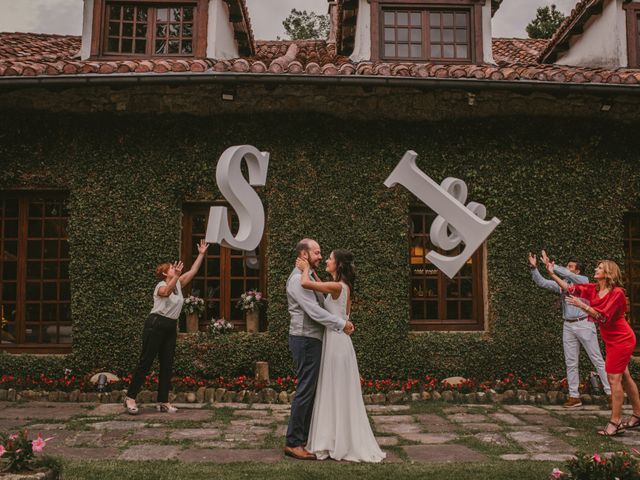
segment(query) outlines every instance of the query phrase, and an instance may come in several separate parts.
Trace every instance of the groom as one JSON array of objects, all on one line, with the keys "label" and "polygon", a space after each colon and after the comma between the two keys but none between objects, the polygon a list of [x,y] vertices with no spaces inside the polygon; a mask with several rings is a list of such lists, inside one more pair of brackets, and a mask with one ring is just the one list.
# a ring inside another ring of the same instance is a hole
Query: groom
[{"label": "groom", "polygon": [[[315,456],[304,449],[308,437],[322,355],[322,340],[325,326],[350,335],[355,331],[353,324],[329,313],[324,308],[324,299],[322,294],[303,288],[301,284],[302,272],[295,267],[288,279],[286,289],[290,316],[289,343],[297,374],[298,381],[295,396],[291,406],[291,411],[286,439],[285,455],[302,460],[315,460]],[[322,259],[319,243],[306,237],[296,245],[297,257],[306,260],[312,269],[311,279],[319,281],[315,271]]]}]

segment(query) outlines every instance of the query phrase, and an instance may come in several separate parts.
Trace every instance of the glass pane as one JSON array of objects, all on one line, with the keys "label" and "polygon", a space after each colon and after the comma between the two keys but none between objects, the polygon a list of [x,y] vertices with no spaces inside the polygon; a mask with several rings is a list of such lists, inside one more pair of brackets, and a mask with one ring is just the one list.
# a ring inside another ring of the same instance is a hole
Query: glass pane
[{"label": "glass pane", "polygon": [[454,17],[453,13],[444,13],[443,12],[442,17],[443,26],[447,27],[451,27],[454,25],[453,20],[454,22]]},{"label": "glass pane", "polygon": [[27,262],[27,278],[30,279],[40,279],[41,277],[41,262],[39,261],[31,261]]},{"label": "glass pane", "polygon": [[385,25],[394,25],[394,12],[385,12],[384,15],[384,21]]},{"label": "glass pane", "polygon": [[415,215],[411,217],[411,219],[413,227],[413,232],[414,234],[418,234],[423,232],[423,219],[422,215]]},{"label": "glass pane", "polygon": [[431,57],[434,58],[441,58],[441,49],[439,45],[432,45],[431,48]]},{"label": "glass pane", "polygon": [[173,54],[180,53],[179,50],[179,41],[169,41],[169,45],[168,52],[169,54]]},{"label": "glass pane", "polygon": [[[3,235],[6,238],[17,238],[18,234],[18,220],[7,220],[6,218],[4,222]],[[33,226],[29,222],[29,235],[31,235],[32,229],[38,237],[40,235],[41,221],[33,221],[35,222]]]},{"label": "glass pane", "polygon": [[58,330],[57,326],[53,325],[45,326],[40,327],[42,331],[42,338],[41,343],[57,343],[58,337]]},{"label": "glass pane", "polygon": [[26,295],[26,299],[29,300],[40,300],[40,285],[41,284],[37,283],[28,282],[27,284]]},{"label": "glass pane", "polygon": [[459,295],[459,291],[457,282],[453,281],[454,282],[451,281],[447,282],[447,297],[458,297]]},{"label": "glass pane", "polygon": [[461,319],[471,320],[473,319],[472,306],[472,302],[470,301],[462,301],[461,303],[460,301],[461,313]]},{"label": "glass pane", "polygon": [[29,325],[25,330],[25,339],[26,343],[40,343],[40,326],[34,325]]},{"label": "glass pane", "polygon": [[456,48],[456,58],[467,58],[468,56],[468,49],[466,45],[458,45]]},{"label": "glass pane", "polygon": [[135,7],[131,6],[125,6],[124,8],[124,12],[123,19],[126,20],[132,20],[134,19],[135,11]]},{"label": "glass pane", "polygon": [[61,282],[59,288],[59,299],[62,301],[69,301],[70,299],[70,283],[68,282]]},{"label": "glass pane", "polygon": [[156,26],[156,37],[166,37],[167,33],[167,25],[165,24],[161,24]]},{"label": "glass pane", "polygon": [[414,42],[420,42],[421,40],[422,33],[421,29],[412,29],[411,32],[411,41]]},{"label": "glass pane", "polygon": [[68,268],[69,263],[66,261],[59,263],[59,271],[60,269],[59,278],[62,279],[68,279],[69,277],[69,272]]},{"label": "glass pane", "polygon": [[462,26],[466,26],[467,24],[467,19],[466,21],[467,15],[464,13],[456,13],[455,16],[455,25],[459,27]]},{"label": "glass pane", "polygon": [[465,29],[456,29],[455,34],[455,41],[458,43],[466,43],[467,39],[467,30]]},{"label": "glass pane", "polygon": [[473,290],[472,286],[473,284],[471,279],[462,279],[464,280],[460,280],[460,296],[463,297],[468,297],[466,298],[472,297],[473,294]]},{"label": "glass pane", "polygon": [[124,53],[125,51],[126,53],[134,51],[133,50],[133,41],[130,39],[122,39],[122,50],[120,50]]},{"label": "glass pane", "polygon": [[147,25],[145,24],[137,24],[136,27],[136,37],[145,37],[147,29]]},{"label": "glass pane", "polygon": [[430,39],[432,43],[440,43],[440,32],[442,32],[438,29],[432,29],[434,28],[430,29]]},{"label": "glass pane", "polygon": [[63,304],[58,305],[58,317],[60,321],[71,321],[71,318],[70,305],[67,303]]},{"label": "glass pane", "polygon": [[408,41],[408,29],[404,28],[399,28],[397,31],[397,40],[400,41],[404,42]]},{"label": "glass pane", "polygon": [[119,50],[119,39],[117,38],[109,38],[108,43],[107,50],[110,52],[118,52]]},{"label": "glass pane", "polygon": [[220,274],[220,260],[217,258],[212,258],[207,260],[206,273],[207,277],[214,276],[219,276]]},{"label": "glass pane", "polygon": [[427,302],[426,303],[426,308],[427,312],[426,317],[429,320],[437,320],[439,319],[438,308],[438,302],[436,301],[429,301]]},{"label": "glass pane", "polygon": [[122,35],[126,37],[132,37],[133,35],[133,24],[131,23],[124,23],[123,26],[122,31]]},{"label": "glass pane", "polygon": [[17,262],[13,261],[4,261],[2,268],[2,276],[3,280],[17,280]]},{"label": "glass pane", "polygon": [[114,6],[110,6],[110,17],[108,17],[112,20],[120,20],[121,18],[121,7]]},{"label": "glass pane", "polygon": [[2,284],[2,300],[5,301],[9,300],[10,301],[15,301],[16,299],[16,294],[17,290],[16,285],[17,284],[13,283],[6,282]]},{"label": "glass pane", "polygon": [[68,241],[64,240],[60,242],[60,258],[69,258],[69,246]]},{"label": "glass pane", "polygon": [[183,21],[189,22],[193,21],[193,7],[183,7]]},{"label": "glass pane", "polygon": [[408,13],[406,12],[397,12],[397,24],[403,26],[408,25]]},{"label": "glass pane", "polygon": [[140,54],[144,54],[146,51],[146,41],[144,40],[136,40],[135,43],[135,53]]},{"label": "glass pane", "polygon": [[58,289],[56,283],[49,282],[47,283],[43,283],[42,290],[42,300],[57,300],[57,295]]},{"label": "glass pane", "polygon": [[429,24],[432,26],[440,27],[441,23],[441,15],[438,13],[430,13],[429,16]]},{"label": "glass pane", "polygon": [[40,319],[40,305],[38,304],[27,304],[26,307],[26,320],[29,321],[39,321]]},{"label": "glass pane", "polygon": [[182,42],[182,53],[189,54],[193,53],[192,52],[192,41],[190,40],[186,40]]},{"label": "glass pane", "polygon": [[169,33],[170,37],[179,37],[180,35],[180,25],[178,24],[170,24],[169,27]]},{"label": "glass pane", "polygon": [[44,241],[44,258],[58,258],[58,241],[54,240],[48,240]]},{"label": "glass pane", "polygon": [[146,22],[147,20],[147,8],[143,7],[138,7],[137,10],[137,21],[140,22]]},{"label": "glass pane", "polygon": [[428,279],[426,280],[426,284],[425,295],[429,297],[437,297],[438,293],[438,283],[437,279],[431,278],[433,279]]},{"label": "glass pane", "polygon": [[447,301],[446,304],[446,316],[447,320],[455,320],[459,319],[458,305],[458,301]]},{"label": "glass pane", "polygon": [[220,282],[217,280],[208,280],[207,283],[207,287],[206,298],[211,299],[216,299],[220,297]]},{"label": "glass pane", "polygon": [[159,21],[165,21],[165,23],[168,19],[168,9],[164,8],[158,8],[156,11],[156,19]]},{"label": "glass pane", "polygon": [[385,56],[388,57],[394,57],[395,55],[395,45],[393,44],[385,44]]},{"label": "glass pane", "polygon": [[[110,36],[119,36],[120,34],[120,23],[112,22],[109,23],[108,34]],[[32,206],[30,206],[30,216],[31,214],[32,216],[31,211]]]},{"label": "glass pane", "polygon": [[412,319],[422,319],[426,318],[425,313],[425,302],[421,301],[412,301],[411,303],[412,307],[412,311],[411,313]]},{"label": "glass pane", "polygon": [[55,322],[57,319],[57,308],[55,304],[42,304],[42,316],[41,320],[45,322]]},{"label": "glass pane", "polygon": [[454,46],[452,45],[444,45],[443,48],[443,57],[446,58],[454,58]]},{"label": "glass pane", "polygon": [[2,260],[8,261],[12,261],[17,260],[17,240],[5,240],[3,246],[4,244],[4,250],[2,254]]},{"label": "glass pane", "polygon": [[421,25],[421,13],[417,12],[411,12],[410,15],[410,19],[411,25],[418,26],[416,25]]},{"label": "glass pane", "polygon": [[187,24],[183,24],[182,33],[183,37],[191,37],[193,29],[192,28],[192,24],[188,23]]},{"label": "glass pane", "polygon": [[400,44],[397,46],[398,50],[398,57],[408,57],[409,55],[408,49],[408,45],[406,44]]},{"label": "glass pane", "polygon": [[9,199],[4,201],[4,216],[7,217],[12,217],[17,218],[18,214],[18,200]]},{"label": "glass pane", "polygon": [[244,293],[245,290],[244,286],[244,282],[241,280],[231,280],[231,297],[232,299],[236,299],[240,297],[242,293]]},{"label": "glass pane", "polygon": [[232,258],[231,261],[231,276],[236,277],[243,276],[244,274],[244,263],[242,258]]},{"label": "glass pane", "polygon": [[385,28],[384,31],[384,40],[387,41],[391,41],[391,42],[395,41],[395,29],[393,28]]},{"label": "glass pane", "polygon": [[155,50],[156,54],[162,54],[166,53],[166,41],[156,41],[156,45]]},{"label": "glass pane", "polygon": [[410,48],[411,57],[414,58],[420,58],[422,55],[422,49],[421,45],[412,44]]},{"label": "glass pane", "polygon": [[442,31],[443,35],[443,42],[448,43],[452,43],[454,38],[454,30],[452,29],[445,29]]},{"label": "glass pane", "polygon": [[173,22],[177,22],[181,21],[182,16],[181,13],[181,8],[172,8],[168,10],[170,15],[169,20]]},{"label": "glass pane", "polygon": [[44,262],[43,267],[43,278],[48,279],[56,279],[58,274],[58,269],[57,262]]},{"label": "glass pane", "polygon": [[27,246],[27,259],[40,259],[42,255],[42,242],[39,240],[29,240]]}]

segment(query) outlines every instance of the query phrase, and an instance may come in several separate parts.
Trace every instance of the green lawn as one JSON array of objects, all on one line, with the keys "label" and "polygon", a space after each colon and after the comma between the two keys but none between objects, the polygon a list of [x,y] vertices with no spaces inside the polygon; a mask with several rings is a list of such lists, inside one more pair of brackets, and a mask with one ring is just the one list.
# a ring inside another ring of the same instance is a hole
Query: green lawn
[{"label": "green lawn", "polygon": [[547,479],[554,466],[562,466],[547,462],[513,462],[499,461],[482,464],[462,464],[434,465],[402,464],[365,465],[351,464],[340,464],[336,462],[304,462],[287,460],[272,464],[247,463],[225,464],[202,463],[198,464],[187,464],[174,461],[136,462],[126,461],[78,461],[64,460],[62,474],[64,480],[92,479],[109,480],[135,479],[142,480],[213,479],[237,480],[258,479],[274,480],[295,479],[320,479],[335,480],[345,478],[352,480],[414,480],[424,478],[430,480],[534,480]]}]

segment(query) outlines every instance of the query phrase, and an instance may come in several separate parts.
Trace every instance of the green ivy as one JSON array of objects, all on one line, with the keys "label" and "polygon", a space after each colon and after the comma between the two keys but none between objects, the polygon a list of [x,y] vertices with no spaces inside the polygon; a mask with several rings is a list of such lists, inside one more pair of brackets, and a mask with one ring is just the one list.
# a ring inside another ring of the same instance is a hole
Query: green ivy
[{"label": "green ivy", "polygon": [[[285,283],[293,264],[295,243],[304,235],[318,238],[325,255],[338,246],[354,251],[358,273],[353,316],[357,331],[353,338],[362,375],[369,377],[444,376],[458,374],[482,379],[511,372],[521,375],[563,374],[562,327],[556,296],[534,286],[526,262],[527,251],[545,248],[561,262],[574,255],[584,259],[590,274],[598,258],[611,258],[622,263],[622,214],[639,204],[639,153],[626,136],[631,127],[581,120],[514,118],[403,123],[348,121],[325,116],[263,115],[259,117],[224,115],[209,117],[39,114],[38,118],[17,111],[0,117],[0,189],[57,187],[69,190],[72,305],[74,328],[73,353],[65,358],[0,355],[0,369],[14,373],[69,367],[78,372],[99,369],[126,372],[133,370],[140,350],[142,325],[151,306],[155,264],[179,257],[182,202],[220,200],[214,181],[216,160],[228,146],[247,143],[271,153],[267,185],[259,190],[267,209],[268,332],[258,335],[237,334],[210,340],[202,334],[179,342],[175,373],[216,377],[251,373],[256,360],[268,360],[273,375],[293,372],[287,344],[288,320]],[[400,185],[388,190],[382,183],[409,147],[419,153],[418,165],[438,182],[448,175],[464,179],[470,187],[469,199],[486,204],[489,214],[503,221],[488,240],[489,330],[479,333],[409,332],[409,279],[407,219],[411,195]]]}]

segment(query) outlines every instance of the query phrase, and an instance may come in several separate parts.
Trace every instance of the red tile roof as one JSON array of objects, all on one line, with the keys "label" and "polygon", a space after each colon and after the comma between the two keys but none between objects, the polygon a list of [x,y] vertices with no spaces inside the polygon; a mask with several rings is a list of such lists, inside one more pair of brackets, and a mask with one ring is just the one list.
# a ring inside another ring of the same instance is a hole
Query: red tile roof
[{"label": "red tile roof", "polygon": [[582,33],[582,29],[585,23],[594,15],[599,15],[602,11],[604,0],[580,0],[565,19],[558,27],[550,39],[547,46],[542,52],[538,61],[545,62],[552,62],[556,60],[557,54],[568,47],[571,36]]},{"label": "red tile roof", "polygon": [[498,65],[523,64],[537,64],[539,56],[547,45],[549,41],[548,39],[536,39],[504,38],[492,38],[492,46],[493,58]]},{"label": "red tile roof", "polygon": [[[159,59],[107,61],[77,60],[72,58],[79,46],[79,37],[50,36],[50,41],[43,35],[37,35],[38,43],[33,42],[34,34],[0,34],[0,44],[4,44],[4,39],[11,39],[12,50],[5,48],[0,59],[0,76],[77,75],[90,74],[195,72],[216,72],[294,74],[314,76],[345,75],[359,75],[451,79],[473,79],[539,81],[563,83],[596,83],[640,85],[640,70],[623,69],[609,70],[532,63],[536,50],[542,46],[542,42],[517,39],[496,39],[493,44],[498,65],[433,64],[351,62],[348,57],[336,55],[334,45],[321,41],[270,41],[256,42],[256,52],[254,56],[231,60],[199,59]],[[67,38],[61,44],[55,39]],[[28,52],[27,56],[20,56],[20,52]],[[76,48],[69,48],[75,42]]]}]

